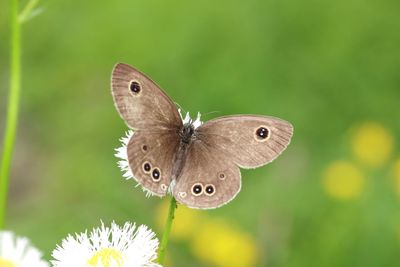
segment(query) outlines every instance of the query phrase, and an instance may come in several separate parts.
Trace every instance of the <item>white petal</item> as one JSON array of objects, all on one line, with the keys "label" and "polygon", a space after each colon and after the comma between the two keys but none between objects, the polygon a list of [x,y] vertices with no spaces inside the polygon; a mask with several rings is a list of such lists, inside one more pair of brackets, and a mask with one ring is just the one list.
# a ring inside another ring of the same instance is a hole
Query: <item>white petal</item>
[{"label": "white petal", "polygon": [[195,129],[201,125],[202,123],[202,121],[200,119],[201,115],[200,112],[198,112],[196,120],[192,123],[192,124]]},{"label": "white petal", "polygon": [[190,115],[189,112],[187,112],[185,117],[183,121],[183,124],[190,123],[191,121]]},{"label": "white petal", "polygon": [[20,237],[16,237],[12,232],[6,231],[0,231],[0,259],[7,260],[13,263],[19,267],[48,267],[48,263],[42,260],[42,254],[39,250],[32,246],[27,238]]},{"label": "white petal", "polygon": [[118,161],[118,165],[123,173],[123,177],[127,179],[129,179],[134,178],[131,170],[129,164],[127,152],[127,146],[131,137],[135,134],[132,130],[128,130],[125,134],[125,137],[120,138],[121,145],[122,146],[114,150],[116,150],[115,156],[120,159],[122,160]]},{"label": "white petal", "polygon": [[[153,232],[143,225],[136,229],[135,224],[130,223],[126,223],[121,227],[113,222],[109,228],[102,223],[100,227],[94,229],[88,234],[87,232],[75,235],[75,237],[70,235],[62,241],[61,246],[57,246],[52,255],[54,259],[52,262],[54,267],[88,267],[87,263],[95,254],[103,249],[112,249],[121,254],[123,260],[122,264],[115,259],[110,261],[108,266],[124,267],[160,266],[152,262],[157,258],[158,240]],[[100,263],[95,267],[103,267]]]}]

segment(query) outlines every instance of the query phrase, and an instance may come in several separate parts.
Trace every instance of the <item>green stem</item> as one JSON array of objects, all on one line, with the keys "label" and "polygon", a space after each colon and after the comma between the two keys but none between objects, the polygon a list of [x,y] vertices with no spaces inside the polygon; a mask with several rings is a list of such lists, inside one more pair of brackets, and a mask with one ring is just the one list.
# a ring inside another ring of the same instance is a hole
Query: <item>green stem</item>
[{"label": "green stem", "polygon": [[12,154],[15,140],[18,117],[18,111],[21,82],[21,25],[18,20],[19,0],[11,0],[11,47],[10,70],[10,82],[6,120],[5,130],[1,163],[0,168],[0,229],[4,228],[5,209],[7,200],[9,179],[9,174]]},{"label": "green stem", "polygon": [[160,246],[158,261],[158,263],[162,264],[164,260],[166,248],[168,243],[168,241],[172,227],[172,223],[174,218],[175,209],[177,208],[177,203],[174,197],[172,197],[171,200],[169,208],[168,216],[165,227],[163,235]]},{"label": "green stem", "polygon": [[40,0],[29,0],[29,1],[25,6],[21,13],[20,12],[19,19],[18,17],[20,23],[24,23],[25,21],[29,20],[29,19],[34,12],[34,9],[37,5],[39,1]]}]

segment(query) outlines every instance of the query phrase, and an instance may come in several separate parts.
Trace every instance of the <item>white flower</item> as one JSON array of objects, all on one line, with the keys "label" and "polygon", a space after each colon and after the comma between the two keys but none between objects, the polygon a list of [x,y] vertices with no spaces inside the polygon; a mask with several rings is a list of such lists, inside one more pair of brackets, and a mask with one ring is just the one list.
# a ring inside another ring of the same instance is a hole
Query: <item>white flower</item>
[{"label": "white flower", "polygon": [[191,119],[189,112],[187,112],[185,117],[184,119],[181,113],[181,111],[180,109],[178,110],[182,120],[183,124],[192,124],[195,129],[199,127],[203,122],[200,119],[201,115],[199,111],[195,120]]},{"label": "white flower", "polygon": [[[123,177],[128,180],[129,179],[133,179],[138,182],[134,176],[129,164],[128,156],[127,151],[127,147],[130,140],[134,134],[134,130],[128,130],[122,138],[120,138],[121,146],[115,149],[115,156],[120,159],[118,162],[119,167],[123,173]],[[199,112],[195,120],[191,119],[188,111],[184,119],[182,115],[180,109],[178,109],[181,119],[183,124],[187,124],[190,123],[195,129],[201,125],[202,121],[200,119],[201,115]],[[142,189],[146,194],[147,197],[155,195],[152,192],[143,187]],[[168,191],[170,193],[176,181],[172,181],[171,185],[169,186]],[[136,186],[140,186],[139,182]]]},{"label": "white flower", "polygon": [[117,147],[115,156],[120,159],[122,160],[118,161],[118,165],[123,173],[123,177],[127,179],[129,179],[134,178],[131,170],[129,164],[127,152],[127,146],[131,137],[135,134],[132,130],[128,130],[130,131],[127,131],[124,137],[120,138],[121,145],[122,146],[118,148]]},{"label": "white flower", "polygon": [[[134,131],[130,130],[128,130],[125,135],[124,137],[120,138],[121,145],[122,146],[114,150],[116,151],[115,156],[120,159],[118,162],[119,167],[123,173],[123,177],[128,180],[129,179],[133,179],[137,182],[138,182],[136,178],[135,178],[131,169],[129,163],[127,152],[127,146],[131,137],[134,135]],[[142,190],[145,192],[147,197],[153,196],[154,195],[150,190],[149,192],[146,188],[142,187]],[[139,182],[135,187],[140,186]]]},{"label": "white flower", "polygon": [[21,237],[16,237],[12,232],[6,231],[0,231],[0,266],[3,267],[48,267],[48,263],[41,259],[42,258],[42,254],[39,250],[32,246],[27,238]]},{"label": "white flower", "polygon": [[161,266],[152,262],[157,258],[158,240],[153,232],[144,225],[142,225],[136,229],[135,224],[127,223],[121,228],[113,222],[110,227],[105,227],[103,223],[100,228],[94,228],[90,234],[86,232],[74,235],[70,235],[62,241],[61,245],[58,245],[52,254],[53,258],[52,263],[54,267],[148,267]]}]

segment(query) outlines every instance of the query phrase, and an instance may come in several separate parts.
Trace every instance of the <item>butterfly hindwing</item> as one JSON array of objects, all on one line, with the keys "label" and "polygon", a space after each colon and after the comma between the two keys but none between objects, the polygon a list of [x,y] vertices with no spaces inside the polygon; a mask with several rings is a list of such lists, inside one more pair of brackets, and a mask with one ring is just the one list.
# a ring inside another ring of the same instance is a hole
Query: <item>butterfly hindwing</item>
[{"label": "butterfly hindwing", "polygon": [[175,131],[165,132],[149,132],[136,131],[129,141],[127,148],[128,162],[134,178],[142,187],[156,195],[163,196],[167,193],[167,190],[171,182],[171,172],[175,156],[179,142],[179,137]]},{"label": "butterfly hindwing", "polygon": [[241,177],[239,168],[231,161],[224,159],[223,154],[199,140],[194,140],[188,149],[185,164],[173,190],[173,194],[177,201],[189,207],[205,209],[216,208],[225,204],[234,198],[241,188]]}]

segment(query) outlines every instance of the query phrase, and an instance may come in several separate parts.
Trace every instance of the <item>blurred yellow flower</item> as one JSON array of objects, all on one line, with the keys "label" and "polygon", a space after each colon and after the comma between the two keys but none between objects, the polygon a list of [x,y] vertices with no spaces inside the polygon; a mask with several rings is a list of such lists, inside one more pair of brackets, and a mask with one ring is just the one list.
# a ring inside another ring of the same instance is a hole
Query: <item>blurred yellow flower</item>
[{"label": "blurred yellow flower", "polygon": [[395,187],[395,191],[400,197],[400,159],[397,159],[394,164],[393,169],[393,175]]},{"label": "blurred yellow flower", "polygon": [[211,265],[221,267],[248,267],[255,266],[257,255],[256,245],[251,236],[234,228],[229,222],[221,220],[206,220],[201,228],[196,229],[196,233],[193,237],[192,248],[193,254],[197,256],[198,258]]},{"label": "blurred yellow flower", "polygon": [[[201,211],[195,210],[196,209],[191,209],[183,205],[178,204],[178,208],[175,211],[175,215],[172,228],[171,235],[171,239],[180,240],[186,240],[190,239],[193,234],[195,234],[203,219],[201,215]],[[164,228],[166,220],[168,214],[169,204],[169,200],[162,202],[158,209],[157,214],[157,223],[160,229]]]},{"label": "blurred yellow flower", "polygon": [[324,175],[323,184],[325,189],[329,195],[335,198],[342,200],[353,199],[359,197],[363,189],[364,181],[364,177],[361,171],[353,164],[349,162],[343,161],[335,161],[325,170]]},{"label": "blurred yellow flower", "polygon": [[[255,242],[249,234],[236,229],[229,223],[224,220],[218,219],[218,220],[209,218],[203,211],[195,210],[179,204],[175,212],[175,216],[171,233],[171,239],[183,241],[188,241],[194,256],[206,263],[212,266],[221,267],[250,267],[254,266],[257,258],[257,251]],[[161,230],[164,226],[167,215],[169,206],[168,201],[165,201],[159,206],[157,214],[157,223]]]},{"label": "blurred yellow flower", "polygon": [[6,260],[0,258],[0,267],[17,267],[13,262]]},{"label": "blurred yellow flower", "polygon": [[390,131],[381,125],[377,123],[373,122],[368,122],[363,124],[356,128],[352,134],[351,141],[351,148],[353,153],[359,161],[371,167],[378,167],[382,165],[387,161],[391,154],[393,149],[394,144],[394,140],[392,135]]}]

